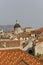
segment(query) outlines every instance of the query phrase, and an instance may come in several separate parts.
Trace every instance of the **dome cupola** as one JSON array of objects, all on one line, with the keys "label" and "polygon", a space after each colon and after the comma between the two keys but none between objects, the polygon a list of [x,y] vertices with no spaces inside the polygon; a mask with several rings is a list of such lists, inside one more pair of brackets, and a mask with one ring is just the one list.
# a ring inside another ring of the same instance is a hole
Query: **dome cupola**
[{"label": "dome cupola", "polygon": [[16,24],[14,25],[14,29],[17,28],[21,27],[18,20],[16,20]]}]

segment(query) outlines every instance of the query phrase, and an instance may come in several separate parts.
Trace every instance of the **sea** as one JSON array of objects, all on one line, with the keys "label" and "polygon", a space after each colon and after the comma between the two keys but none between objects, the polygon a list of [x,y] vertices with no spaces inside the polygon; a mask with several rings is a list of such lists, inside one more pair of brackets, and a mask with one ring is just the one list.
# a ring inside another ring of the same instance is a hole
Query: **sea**
[{"label": "sea", "polygon": [[0,29],[3,29],[4,32],[8,32],[9,30],[14,29],[14,25],[0,25]]}]

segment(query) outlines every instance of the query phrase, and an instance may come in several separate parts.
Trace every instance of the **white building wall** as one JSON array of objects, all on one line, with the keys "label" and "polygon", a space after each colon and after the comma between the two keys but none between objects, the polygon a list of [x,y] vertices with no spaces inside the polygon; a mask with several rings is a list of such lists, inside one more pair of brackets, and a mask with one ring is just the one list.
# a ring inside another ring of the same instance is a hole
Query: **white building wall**
[{"label": "white building wall", "polygon": [[30,33],[30,32],[34,30],[33,28],[28,29],[30,28],[26,28],[25,31]]},{"label": "white building wall", "polygon": [[37,45],[35,47],[35,55],[37,55],[37,53],[42,54],[43,54],[43,42],[41,42],[37,43]]},{"label": "white building wall", "polygon": [[21,41],[20,46],[24,51],[29,50],[27,49],[32,48],[33,41],[32,43],[32,41],[28,41],[28,45],[27,43],[26,47],[23,48],[22,44],[27,42],[25,41]]},{"label": "white building wall", "polygon": [[0,29],[0,33],[3,33],[3,29]]},{"label": "white building wall", "polygon": [[22,33],[24,31],[20,28],[16,28],[14,32],[15,34]]}]

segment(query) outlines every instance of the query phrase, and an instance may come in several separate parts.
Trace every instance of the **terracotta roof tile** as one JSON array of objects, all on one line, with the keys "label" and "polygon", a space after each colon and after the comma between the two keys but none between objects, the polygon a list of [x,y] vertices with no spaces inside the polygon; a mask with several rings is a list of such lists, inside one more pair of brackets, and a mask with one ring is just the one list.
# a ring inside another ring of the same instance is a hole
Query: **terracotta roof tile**
[{"label": "terracotta roof tile", "polygon": [[31,31],[31,34],[36,34],[36,31],[34,30],[35,31]]},{"label": "terracotta roof tile", "polygon": [[42,56],[38,58],[37,58],[43,65],[43,56]]},{"label": "terracotta roof tile", "polygon": [[12,49],[14,50],[0,50],[0,65],[42,65],[36,58],[29,54],[19,49],[14,49],[16,50]]},{"label": "terracotta roof tile", "polygon": [[7,32],[11,33],[14,33],[14,29],[12,29]]},{"label": "terracotta roof tile", "polygon": [[39,33],[43,32],[43,27],[42,27],[38,29],[37,28],[36,32]]},{"label": "terracotta roof tile", "polygon": [[27,33],[22,33],[21,32],[20,37],[24,37],[22,38],[26,37],[30,37],[31,34]]},{"label": "terracotta roof tile", "polygon": [[0,46],[1,48],[4,47],[3,44],[6,44],[6,47],[16,47],[20,46],[20,40],[10,40],[8,41],[0,41]]},{"label": "terracotta roof tile", "polygon": [[36,39],[32,42],[34,42],[38,43],[39,42],[43,42],[43,37],[40,37]]},{"label": "terracotta roof tile", "polygon": [[5,40],[6,41],[3,40],[1,41],[0,42],[1,43],[5,43],[3,42],[10,43],[20,43],[20,40],[7,40],[9,41]]},{"label": "terracotta roof tile", "polygon": [[41,56],[40,59],[43,60],[43,56]]}]

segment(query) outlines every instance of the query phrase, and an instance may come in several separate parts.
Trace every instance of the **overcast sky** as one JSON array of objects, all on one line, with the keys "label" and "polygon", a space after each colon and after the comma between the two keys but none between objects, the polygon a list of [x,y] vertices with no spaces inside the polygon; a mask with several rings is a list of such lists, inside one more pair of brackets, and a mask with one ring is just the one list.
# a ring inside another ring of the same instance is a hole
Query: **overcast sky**
[{"label": "overcast sky", "polygon": [[43,25],[43,0],[0,0],[0,25],[6,25],[11,24],[15,24],[15,21],[18,20],[19,20],[21,25],[25,27],[26,26],[31,26],[35,28],[40,27],[42,27]]}]

